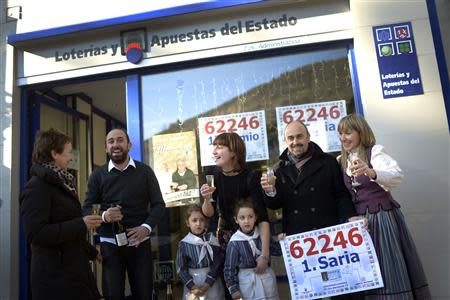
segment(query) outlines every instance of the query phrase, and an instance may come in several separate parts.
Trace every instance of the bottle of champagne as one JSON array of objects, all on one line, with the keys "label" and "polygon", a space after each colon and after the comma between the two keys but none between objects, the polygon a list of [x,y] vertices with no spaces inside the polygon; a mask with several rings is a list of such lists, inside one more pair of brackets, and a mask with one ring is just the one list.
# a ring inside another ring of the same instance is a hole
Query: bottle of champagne
[{"label": "bottle of champagne", "polygon": [[125,246],[129,244],[127,236],[126,228],[122,221],[117,221],[112,223],[112,229],[117,246]]},{"label": "bottle of champagne", "polygon": [[168,283],[167,285],[166,300],[173,300],[172,290],[171,283]]}]

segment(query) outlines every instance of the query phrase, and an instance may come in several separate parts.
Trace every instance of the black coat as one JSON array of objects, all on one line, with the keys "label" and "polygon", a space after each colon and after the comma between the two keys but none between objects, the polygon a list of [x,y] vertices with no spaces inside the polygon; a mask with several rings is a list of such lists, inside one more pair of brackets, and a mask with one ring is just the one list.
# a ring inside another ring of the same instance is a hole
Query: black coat
[{"label": "black coat", "polygon": [[294,164],[289,161],[287,154],[287,149],[281,154],[279,163],[275,166],[276,186],[276,197],[265,196],[265,202],[268,208],[275,209],[282,208],[283,214],[283,231],[289,235],[335,225],[347,221],[348,218],[356,215],[354,207],[349,193],[344,184],[340,168],[335,158],[330,155],[323,152],[318,145],[311,142],[309,147],[314,147],[313,154],[310,160],[306,162],[300,174]]},{"label": "black coat", "polygon": [[98,299],[99,295],[89,263],[89,259],[94,259],[98,252],[86,241],[87,228],[82,218],[81,207],[76,195],[71,193],[62,183],[55,172],[39,165],[33,165],[31,169],[31,176],[20,196],[21,211],[26,239],[31,245],[31,291],[33,300],[70,299]]}]

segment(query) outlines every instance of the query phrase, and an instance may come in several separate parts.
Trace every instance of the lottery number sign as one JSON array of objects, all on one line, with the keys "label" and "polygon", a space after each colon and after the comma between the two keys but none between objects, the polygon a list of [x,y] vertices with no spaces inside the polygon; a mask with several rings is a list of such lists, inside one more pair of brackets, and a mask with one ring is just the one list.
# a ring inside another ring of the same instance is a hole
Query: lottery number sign
[{"label": "lottery number sign", "polygon": [[362,228],[363,221],[357,221],[336,226],[289,236],[280,241],[290,286],[292,299],[315,299],[383,287],[383,283],[377,257],[370,236],[366,230]]},{"label": "lottery number sign", "polygon": [[307,122],[311,122],[316,121],[319,119],[327,120],[328,119],[338,119],[341,115],[340,109],[339,109],[338,105],[332,105],[328,107],[324,106],[317,109],[313,107],[311,107],[304,109],[300,108],[294,109],[289,109],[283,112],[283,119],[284,123],[288,124],[293,121]]},{"label": "lottery number sign", "polygon": [[264,111],[256,111],[252,112],[249,112],[200,118],[198,120],[198,126],[200,143],[201,159],[201,166],[215,165],[212,155],[213,149],[213,142],[216,136],[222,133],[229,132],[234,132],[241,136],[246,145],[246,161],[251,161],[264,160],[268,159],[268,151],[266,127],[265,115]]},{"label": "lottery number sign", "polygon": [[[240,129],[247,130],[248,128],[253,129],[258,129],[260,123],[257,116],[253,116],[247,119],[247,116],[243,116],[239,119],[233,118],[233,117],[226,120],[218,119],[214,121],[209,121],[205,123],[204,129],[205,133],[212,135],[212,134],[216,133],[218,134],[228,132],[236,132]],[[212,136],[210,136],[210,141],[212,144]]]},{"label": "lottery number sign", "polygon": [[[344,237],[343,231],[337,231],[334,239],[332,243],[329,234],[320,234],[317,238],[319,242],[318,244],[321,244],[320,250],[316,248],[316,239],[311,237],[307,237],[302,240],[304,245],[308,244],[307,249],[306,256],[309,256],[321,253],[332,252],[336,246],[340,246],[342,249],[346,249],[348,244],[355,246],[360,246],[363,241],[362,235],[356,232],[359,228],[355,227],[348,231],[348,238]],[[301,258],[305,252],[300,244],[300,240],[296,240],[290,244],[290,252],[293,258]],[[306,268],[305,269],[306,272],[310,271],[307,264],[305,264]],[[319,243],[322,239],[323,243]]]},{"label": "lottery number sign", "polygon": [[314,103],[281,107],[277,107],[276,110],[278,133],[279,147],[280,155],[286,147],[284,140],[284,131],[286,126],[293,121],[298,121],[302,122],[307,126],[311,136],[311,140],[318,144],[324,152],[340,151],[340,144],[337,131],[337,126],[341,118],[346,115],[346,105],[345,100],[339,100],[335,101]]}]

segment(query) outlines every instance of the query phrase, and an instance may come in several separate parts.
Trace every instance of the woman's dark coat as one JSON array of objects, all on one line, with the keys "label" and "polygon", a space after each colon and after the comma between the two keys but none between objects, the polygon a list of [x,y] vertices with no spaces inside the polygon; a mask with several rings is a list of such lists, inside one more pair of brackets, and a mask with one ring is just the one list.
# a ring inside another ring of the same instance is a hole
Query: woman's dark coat
[{"label": "woman's dark coat", "polygon": [[31,178],[27,183],[20,197],[21,211],[26,239],[31,245],[31,291],[33,300],[72,299],[81,299],[85,300],[98,299],[99,295],[94,278],[89,265],[89,259],[95,258],[97,251],[86,240],[87,228],[82,218],[81,206],[76,195],[71,193],[63,184],[54,171],[38,165],[34,165],[31,169]]}]

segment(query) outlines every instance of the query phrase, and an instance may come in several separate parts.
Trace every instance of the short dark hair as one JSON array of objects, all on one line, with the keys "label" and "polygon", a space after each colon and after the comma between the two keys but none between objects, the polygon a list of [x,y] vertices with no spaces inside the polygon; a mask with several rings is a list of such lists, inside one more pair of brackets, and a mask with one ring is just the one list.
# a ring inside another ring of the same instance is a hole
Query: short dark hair
[{"label": "short dark hair", "polygon": [[107,134],[108,134],[113,130],[118,130],[122,131],[125,135],[127,140],[127,143],[130,143],[130,139],[128,134],[125,128],[121,127],[114,127],[116,128],[111,128],[113,129],[109,130]]},{"label": "short dark hair", "polygon": [[258,211],[257,211],[255,203],[249,198],[244,198],[246,199],[242,199],[236,202],[234,209],[234,216],[237,217],[240,208],[252,208],[256,216],[257,219],[258,217]]},{"label": "short dark hair", "polygon": [[64,150],[64,146],[67,144],[72,142],[72,139],[67,135],[54,128],[49,129],[44,131],[39,131],[37,134],[32,155],[32,162],[38,164],[54,162],[51,153],[53,149],[56,153],[61,154]]},{"label": "short dark hair", "polygon": [[226,132],[228,133],[223,133],[217,136],[213,141],[213,145],[220,145],[228,147],[230,151],[236,155],[236,162],[240,171],[246,167],[246,147],[244,142],[238,134],[234,132]]},{"label": "short dark hair", "polygon": [[200,205],[196,204],[192,204],[188,206],[185,212],[185,219],[187,222],[192,213],[196,212],[200,212],[205,218],[207,221],[208,219],[209,218],[205,216]]}]

